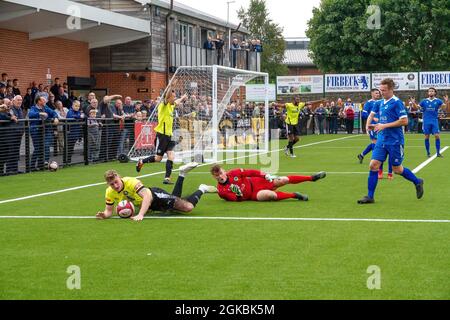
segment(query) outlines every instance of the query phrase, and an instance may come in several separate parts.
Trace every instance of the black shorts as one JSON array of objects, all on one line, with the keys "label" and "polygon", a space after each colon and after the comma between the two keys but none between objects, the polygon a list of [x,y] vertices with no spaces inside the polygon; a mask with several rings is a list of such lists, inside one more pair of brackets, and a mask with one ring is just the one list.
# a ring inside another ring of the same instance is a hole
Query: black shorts
[{"label": "black shorts", "polygon": [[175,196],[162,189],[158,188],[150,188],[150,190],[152,194],[152,198],[153,198],[150,208],[150,210],[155,211],[167,211],[172,210],[174,209],[175,201],[179,198]]},{"label": "black shorts", "polygon": [[287,124],[287,128],[288,134],[289,135],[299,136],[301,132],[300,129],[300,124],[294,125]]},{"label": "black shorts", "polygon": [[171,140],[171,136],[168,136],[160,133],[156,133],[155,144],[156,154],[159,156],[163,156],[166,152],[171,151],[173,150],[175,146],[175,142]]}]

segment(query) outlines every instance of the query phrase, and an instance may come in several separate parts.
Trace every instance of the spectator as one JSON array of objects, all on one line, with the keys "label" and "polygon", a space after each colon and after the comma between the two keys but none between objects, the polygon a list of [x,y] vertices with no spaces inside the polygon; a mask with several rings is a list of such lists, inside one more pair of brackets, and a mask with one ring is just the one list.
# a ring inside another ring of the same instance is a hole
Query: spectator
[{"label": "spectator", "polygon": [[37,86],[37,84],[34,80],[31,85],[31,90],[32,106],[36,100],[36,94],[37,94],[39,90]]},{"label": "spectator", "polygon": [[[87,98],[87,100],[83,101],[82,108],[83,112],[87,115],[89,114],[89,110],[87,109],[90,107],[92,99],[96,99],[96,96],[94,92],[89,92]],[[98,105],[98,100],[97,103]]]},{"label": "spectator", "polygon": [[410,96],[407,108],[408,118],[408,130],[411,134],[417,130],[418,114],[418,108],[415,102],[415,98]]},{"label": "spectator", "polygon": [[338,119],[340,111],[340,107],[336,105],[334,101],[331,101],[330,106],[330,134],[337,134],[338,130]]},{"label": "spectator", "polygon": [[55,95],[55,100],[58,100],[62,102],[65,108],[69,109],[70,111],[72,104],[72,103],[66,94],[65,95],[64,89],[61,85],[58,90],[58,95]]},{"label": "spectator", "polygon": [[23,98],[19,94],[13,98],[12,102],[12,106],[10,111],[12,122],[10,126],[9,139],[9,146],[7,163],[6,168],[6,174],[15,174],[19,173],[18,167],[18,163],[20,158],[20,149],[22,137],[24,133],[24,121],[19,121],[25,119],[23,111],[21,107]]},{"label": "spectator", "polygon": [[32,90],[29,86],[29,88],[27,88],[26,94],[23,99],[23,107],[22,107],[24,112],[24,116],[26,117],[28,113],[28,111],[31,107],[33,103],[32,102]]},{"label": "spectator", "polygon": [[124,147],[125,143],[128,133],[128,129],[124,127],[126,115],[123,108],[123,101],[119,99],[115,101],[115,110],[113,113],[113,117],[115,120],[116,125],[114,125],[113,134],[113,140],[111,145],[111,149],[112,155],[117,157],[124,152]]},{"label": "spectator", "polygon": [[5,88],[8,84],[8,75],[7,73],[3,73],[2,72],[1,77],[0,85],[3,85]]},{"label": "spectator", "polygon": [[73,104],[71,109],[67,112],[67,116],[68,122],[67,121],[68,128],[69,134],[68,132],[67,145],[67,163],[71,164],[75,145],[78,140],[82,138],[82,127],[81,120],[84,119],[84,115],[80,109],[80,102],[76,100]]},{"label": "spectator", "polygon": [[247,51],[249,50],[249,46],[247,42],[244,40],[243,40],[240,45],[240,50],[247,50]]},{"label": "spectator", "polygon": [[[38,170],[43,169],[45,164],[48,164],[50,153],[50,149],[53,139],[52,123],[56,126],[59,122],[57,113],[45,105],[46,101],[44,97],[37,96],[34,104],[30,110],[28,116],[30,120],[30,132],[34,149],[31,160],[31,170]],[[45,130],[45,133],[42,131]]]},{"label": "spectator", "polygon": [[100,148],[101,130],[100,131],[101,124],[97,118],[97,111],[95,108],[91,108],[88,115],[87,125],[88,127],[88,158],[89,162],[97,162],[99,159]]},{"label": "spectator", "polygon": [[[56,129],[56,149],[54,145],[54,152],[56,156],[58,153],[63,154],[64,152],[64,124],[59,124]],[[58,115],[58,119],[61,120],[66,120],[67,118],[68,109],[64,107],[61,101],[57,101],[55,104],[55,111]],[[52,93],[49,94],[53,95]]]},{"label": "spectator", "polygon": [[61,78],[55,78],[54,81],[54,85],[50,88],[50,92],[52,92],[54,94],[55,98],[55,100],[61,100],[60,98],[60,94],[59,87],[61,86],[60,79]]},{"label": "spectator", "polygon": [[89,105],[84,113],[88,115],[90,114],[91,110],[95,110],[96,114],[96,118],[100,118],[101,116],[100,110],[98,108],[98,100],[96,98],[92,98]]},{"label": "spectator", "polygon": [[223,65],[223,53],[224,41],[221,33],[218,33],[217,37],[214,41],[214,45],[217,51],[217,65]]},{"label": "spectator", "polygon": [[237,64],[237,50],[240,50],[240,46],[237,38],[234,38],[231,44],[231,48],[230,49],[231,55],[232,67],[235,68]]},{"label": "spectator", "polygon": [[46,93],[43,85],[42,83],[38,85],[38,91],[35,96],[36,98],[36,96],[40,96],[44,97],[48,102],[48,96],[49,98],[48,90]]},{"label": "spectator", "polygon": [[21,93],[19,87],[19,83],[18,79],[14,79],[13,82],[13,92],[15,96],[20,95],[21,95]]},{"label": "spectator", "polygon": [[11,121],[15,121],[13,117],[10,113],[9,107],[5,104],[0,104],[0,176],[6,175],[5,166],[8,160],[8,153],[10,146],[10,141],[9,132],[11,124]]},{"label": "spectator", "polygon": [[352,103],[351,99],[348,99],[346,104],[344,108],[345,120],[347,133],[349,134],[353,134],[354,127],[354,123],[355,115],[354,106]]},{"label": "spectator", "polygon": [[206,41],[205,41],[203,45],[203,49],[209,50],[213,50],[215,49],[214,45],[214,41],[213,43],[211,36],[208,36]]},{"label": "spectator", "polygon": [[57,109],[56,108],[55,99],[55,95],[54,97],[53,93],[49,93],[48,97],[48,101],[47,101],[46,105],[53,110]]},{"label": "spectator", "polygon": [[263,48],[261,44],[261,41],[258,39],[257,39],[254,46],[254,51],[257,52],[263,52]]},{"label": "spectator", "polygon": [[324,134],[324,123],[326,114],[326,110],[323,104],[321,103],[317,109],[316,107],[315,114],[315,118],[316,130],[319,130],[315,132],[318,134]]},{"label": "spectator", "polygon": [[5,86],[2,84],[0,84],[0,99],[4,99],[6,96],[6,86]]},{"label": "spectator", "polygon": [[12,100],[13,100],[15,96],[13,92],[13,88],[12,86],[8,86],[7,85],[6,90],[5,98]]}]

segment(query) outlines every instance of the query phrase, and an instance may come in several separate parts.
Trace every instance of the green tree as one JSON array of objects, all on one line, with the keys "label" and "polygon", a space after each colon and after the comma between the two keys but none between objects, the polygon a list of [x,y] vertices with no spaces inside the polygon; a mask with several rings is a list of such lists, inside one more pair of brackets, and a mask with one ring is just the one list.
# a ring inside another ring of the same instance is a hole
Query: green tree
[{"label": "green tree", "polygon": [[[320,7],[313,10],[313,17],[308,23],[307,36],[311,39],[310,46],[311,55],[319,69],[325,72],[387,71],[425,70],[448,70],[450,63],[450,1],[444,0],[322,0]],[[378,12],[367,12],[370,5],[377,5],[379,9],[380,25],[367,25]]]},{"label": "green tree", "polygon": [[286,75],[288,72],[288,67],[284,64],[285,46],[285,42],[282,34],[283,30],[279,25],[271,20],[268,13],[265,0],[251,0],[248,9],[246,10],[242,7],[238,12],[238,16],[242,24],[249,32],[252,38],[256,38],[261,40],[263,46],[263,50],[261,58],[261,71],[269,73],[271,82],[275,80],[277,76]]}]

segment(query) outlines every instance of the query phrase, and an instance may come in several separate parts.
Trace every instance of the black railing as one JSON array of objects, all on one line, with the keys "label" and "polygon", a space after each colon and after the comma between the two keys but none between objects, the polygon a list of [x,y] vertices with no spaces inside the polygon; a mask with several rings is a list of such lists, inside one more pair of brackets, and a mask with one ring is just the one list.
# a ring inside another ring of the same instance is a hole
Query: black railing
[{"label": "black railing", "polygon": [[244,50],[208,50],[196,47],[174,43],[170,43],[170,67],[191,66],[214,65],[218,65],[252,71],[261,71],[261,53],[259,52]]},{"label": "black railing", "polygon": [[57,125],[39,120],[20,120],[16,123],[12,121],[0,121],[0,175],[7,175],[44,170],[48,169],[48,162],[56,161],[61,166],[67,166],[75,164],[83,164],[87,165],[91,163],[113,161],[118,159],[119,155],[127,153],[134,143],[134,121],[120,122],[116,120],[100,118],[95,120],[87,119],[80,120],[70,119],[61,120]]}]

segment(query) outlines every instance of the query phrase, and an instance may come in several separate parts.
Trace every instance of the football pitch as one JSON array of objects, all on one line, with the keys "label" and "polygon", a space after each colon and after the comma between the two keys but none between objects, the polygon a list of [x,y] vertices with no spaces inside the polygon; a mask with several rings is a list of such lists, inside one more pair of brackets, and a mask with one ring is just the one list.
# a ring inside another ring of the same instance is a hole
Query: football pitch
[{"label": "football pitch", "polygon": [[[95,220],[95,212],[103,210],[105,186],[102,174],[109,169],[116,169],[123,176],[136,176],[134,163],[112,163],[65,168],[56,172],[42,172],[0,178],[0,240],[2,244],[0,264],[0,299],[184,299],[253,299],[257,300],[306,299],[450,299],[450,220],[449,195],[450,151],[444,152],[444,158],[437,158],[421,166],[427,160],[422,135],[406,135],[404,166],[420,171],[416,174],[425,180],[423,199],[417,201],[414,185],[397,175],[393,181],[380,180],[375,194],[376,204],[360,206],[355,202],[366,194],[369,154],[361,165],[356,157],[369,142],[366,135],[322,135],[302,137],[294,159],[286,157],[281,149],[286,145],[286,139],[273,144],[270,156],[277,175],[310,174],[325,170],[328,176],[322,180],[283,187],[279,191],[298,191],[308,194],[309,202],[293,200],[265,203],[250,202],[236,203],[225,202],[215,194],[205,194],[193,212],[185,215],[157,213],[139,223],[124,219]],[[173,187],[162,185],[165,164],[154,164],[143,167],[141,179],[146,186],[155,186],[171,191]],[[196,190],[200,183],[215,184],[209,173],[209,165],[202,165],[187,176],[183,194],[187,195]],[[251,163],[258,159],[241,157],[238,163],[226,163],[225,168],[266,168],[270,166]],[[79,288],[69,289],[73,266],[79,270]],[[442,133],[442,149],[450,145],[450,135]],[[434,150],[434,138],[430,141]]]}]

